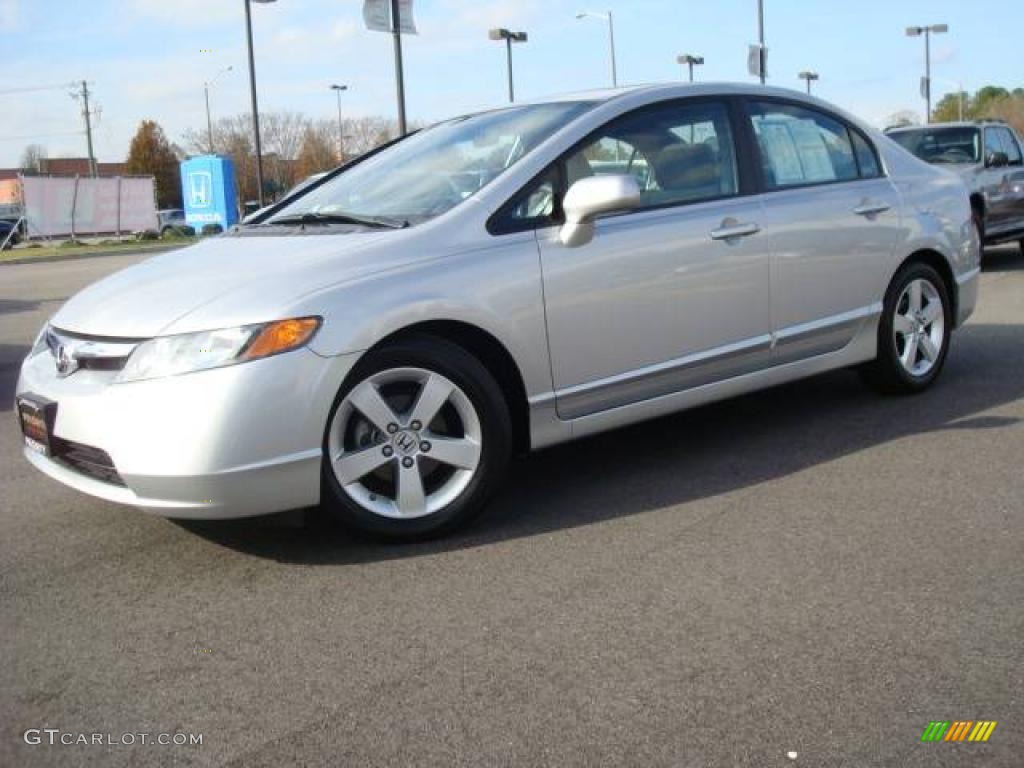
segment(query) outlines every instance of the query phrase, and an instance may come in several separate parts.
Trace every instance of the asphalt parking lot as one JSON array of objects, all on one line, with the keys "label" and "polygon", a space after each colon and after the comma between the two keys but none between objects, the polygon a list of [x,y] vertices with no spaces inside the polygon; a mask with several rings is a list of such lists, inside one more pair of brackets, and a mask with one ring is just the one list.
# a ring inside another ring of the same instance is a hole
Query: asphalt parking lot
[{"label": "asphalt parking lot", "polygon": [[[287,765],[1020,766],[1024,743],[1024,260],[1014,248],[989,251],[978,311],[954,342],[941,384],[914,398],[882,398],[863,387],[854,372],[839,372],[553,449],[518,463],[505,493],[471,531],[452,539],[410,547],[383,545],[303,523],[300,516],[186,526],[76,494],[36,473],[23,459],[11,402],[18,364],[44,320],[75,290],[139,257],[123,256],[0,268],[0,687],[0,766]],[[35,746],[22,739],[29,728],[108,734],[202,733],[202,746]],[[985,744],[920,743],[921,732],[933,720],[998,720]]]}]

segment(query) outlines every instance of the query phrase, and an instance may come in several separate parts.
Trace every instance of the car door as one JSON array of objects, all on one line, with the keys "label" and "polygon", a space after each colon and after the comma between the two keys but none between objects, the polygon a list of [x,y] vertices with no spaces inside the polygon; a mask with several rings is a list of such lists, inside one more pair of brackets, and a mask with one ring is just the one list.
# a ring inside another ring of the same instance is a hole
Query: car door
[{"label": "car door", "polygon": [[769,258],[759,231],[760,208],[740,168],[735,137],[736,111],[725,101],[692,99],[668,102],[627,114],[603,127],[562,159],[563,190],[583,176],[606,173],[632,173],[643,191],[638,209],[597,219],[593,240],[573,248],[560,243],[558,226],[538,229],[552,370],[559,416],[573,418],[671,393],[756,369],[767,363],[769,343]]},{"label": "car door", "polygon": [[779,364],[836,351],[846,345],[863,325],[880,312],[900,223],[898,193],[884,174],[876,151],[865,135],[833,114],[786,100],[749,100],[748,115],[762,175],[764,213],[761,224],[772,253],[772,296],[773,362]]},{"label": "car door", "polygon": [[[1015,137],[1006,126],[986,126],[985,131],[985,179],[986,217],[987,230],[990,235],[1024,228],[1024,159]],[[1005,158],[1005,162],[995,163],[995,157]]]}]

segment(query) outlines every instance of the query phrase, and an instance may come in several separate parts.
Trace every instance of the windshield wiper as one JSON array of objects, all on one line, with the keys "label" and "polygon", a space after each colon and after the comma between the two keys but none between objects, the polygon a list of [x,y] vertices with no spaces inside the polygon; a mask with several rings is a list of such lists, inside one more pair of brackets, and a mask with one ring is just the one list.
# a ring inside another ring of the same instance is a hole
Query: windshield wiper
[{"label": "windshield wiper", "polygon": [[409,226],[409,222],[404,220],[398,220],[375,217],[361,217],[348,214],[336,213],[320,213],[309,212],[272,219],[264,224],[285,226],[308,225],[351,224],[375,228],[396,229],[402,229]]}]

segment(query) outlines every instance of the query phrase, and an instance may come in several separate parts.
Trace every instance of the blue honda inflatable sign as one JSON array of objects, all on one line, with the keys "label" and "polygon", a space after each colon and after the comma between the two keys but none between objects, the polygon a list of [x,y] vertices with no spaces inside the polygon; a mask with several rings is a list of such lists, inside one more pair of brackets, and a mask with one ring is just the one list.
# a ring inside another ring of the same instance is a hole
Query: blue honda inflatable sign
[{"label": "blue honda inflatable sign", "polygon": [[229,157],[214,155],[205,155],[191,158],[181,163],[181,178],[186,222],[198,231],[206,224],[219,224],[224,230],[236,223],[238,219],[236,186],[233,163]]}]

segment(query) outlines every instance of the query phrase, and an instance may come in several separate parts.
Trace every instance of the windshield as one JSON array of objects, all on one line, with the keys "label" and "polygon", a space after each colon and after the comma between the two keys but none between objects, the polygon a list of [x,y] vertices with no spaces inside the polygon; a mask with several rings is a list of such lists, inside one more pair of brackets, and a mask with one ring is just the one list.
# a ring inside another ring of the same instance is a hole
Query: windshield
[{"label": "windshield", "polygon": [[969,127],[951,127],[901,131],[888,134],[891,138],[918,157],[930,163],[976,163],[980,161],[980,134],[977,128]]},{"label": "windshield", "polygon": [[352,218],[417,223],[442,214],[476,193],[568,122],[592,106],[591,102],[563,102],[509,108],[450,120],[424,130],[365,160],[277,211],[266,223],[312,214],[326,221],[331,216],[347,216]]}]

